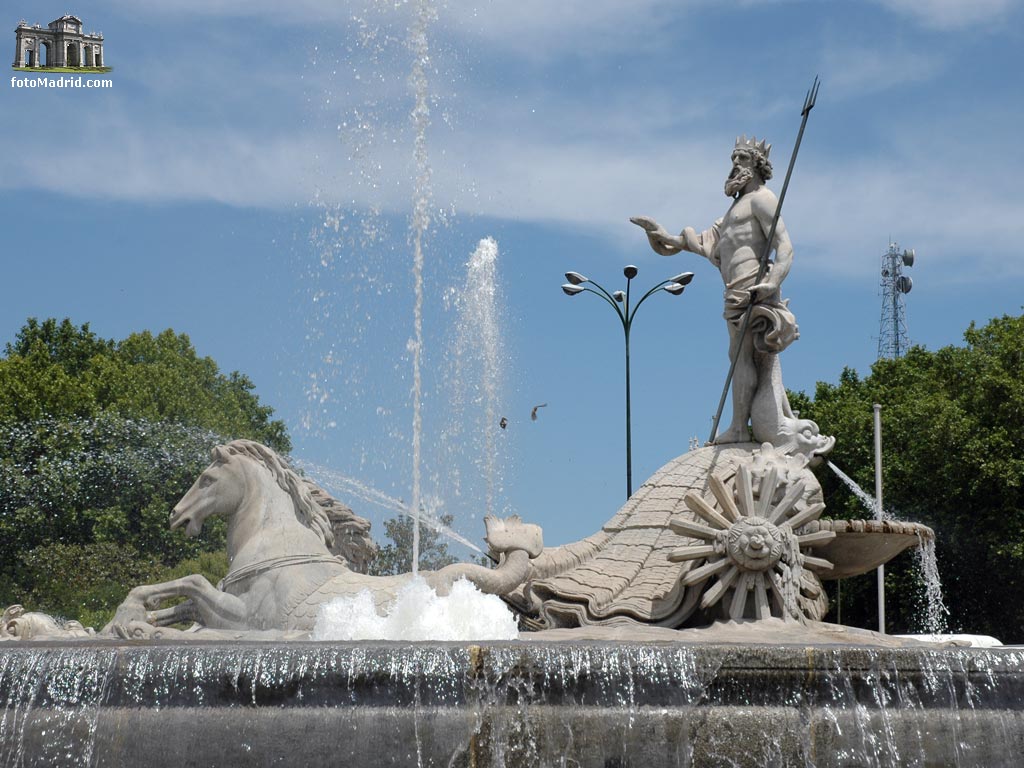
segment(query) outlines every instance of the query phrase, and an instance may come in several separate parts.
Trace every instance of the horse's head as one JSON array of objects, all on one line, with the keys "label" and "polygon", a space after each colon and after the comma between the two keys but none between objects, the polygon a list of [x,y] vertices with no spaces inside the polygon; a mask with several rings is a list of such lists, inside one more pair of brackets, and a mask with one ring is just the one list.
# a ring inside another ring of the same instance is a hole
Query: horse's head
[{"label": "horse's head", "polygon": [[172,530],[184,525],[186,535],[193,537],[198,535],[205,520],[214,515],[228,516],[234,513],[242,503],[245,490],[245,481],[242,464],[244,458],[233,454],[223,446],[217,446],[211,450],[212,462],[170,513],[170,526]]},{"label": "horse's head", "polygon": [[[335,540],[327,512],[312,497],[307,483],[286,464],[272,449],[248,439],[237,439],[225,445],[215,447],[210,453],[213,461],[171,512],[170,527],[174,529],[184,525],[186,535],[197,536],[205,520],[214,515],[229,516],[234,514],[245,504],[252,508],[251,500],[259,501],[259,494],[275,489],[289,514],[301,524],[313,530],[327,547]],[[277,504],[271,504],[272,509],[278,509]]]}]

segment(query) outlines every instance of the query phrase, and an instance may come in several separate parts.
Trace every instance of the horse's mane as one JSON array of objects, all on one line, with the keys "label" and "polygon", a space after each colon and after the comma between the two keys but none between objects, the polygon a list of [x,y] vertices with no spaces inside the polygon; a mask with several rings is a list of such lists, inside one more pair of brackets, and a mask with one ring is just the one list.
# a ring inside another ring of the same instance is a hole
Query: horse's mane
[{"label": "horse's mane", "polygon": [[335,538],[330,520],[325,509],[314,500],[310,492],[308,482],[289,467],[277,453],[263,445],[254,441],[245,439],[238,439],[220,447],[233,455],[242,455],[257,461],[269,470],[280,487],[288,493],[293,501],[295,514],[298,520],[315,532],[327,548],[332,546]]}]

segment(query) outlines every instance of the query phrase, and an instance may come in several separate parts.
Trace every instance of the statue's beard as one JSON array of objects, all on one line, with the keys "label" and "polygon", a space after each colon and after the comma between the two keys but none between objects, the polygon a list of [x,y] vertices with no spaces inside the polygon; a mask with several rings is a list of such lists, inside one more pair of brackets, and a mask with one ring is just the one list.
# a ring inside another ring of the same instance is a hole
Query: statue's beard
[{"label": "statue's beard", "polygon": [[754,174],[752,169],[738,166],[734,166],[725,183],[724,190],[726,196],[733,198],[737,196],[741,191],[753,178]]}]

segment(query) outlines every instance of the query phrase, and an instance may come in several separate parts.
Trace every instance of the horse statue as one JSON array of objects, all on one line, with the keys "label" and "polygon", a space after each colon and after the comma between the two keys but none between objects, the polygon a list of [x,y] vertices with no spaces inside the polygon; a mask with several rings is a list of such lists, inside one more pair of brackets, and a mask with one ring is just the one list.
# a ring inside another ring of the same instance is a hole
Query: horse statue
[{"label": "horse statue", "polygon": [[[312,496],[309,483],[292,470],[273,450],[251,440],[236,440],[211,450],[212,462],[170,513],[170,527],[197,537],[205,520],[218,514],[228,519],[227,542],[230,570],[217,587],[197,573],[176,580],[133,588],[102,633],[133,637],[178,634],[155,629],[191,620],[208,630],[300,634],[312,631],[320,605],[340,596],[353,596],[368,589],[379,613],[395,599],[398,590],[412,578],[411,574],[377,577],[355,572],[346,565],[345,558],[330,553],[334,535],[326,510]],[[425,581],[443,596],[459,578],[466,578],[487,594],[506,594],[527,580],[531,562],[543,549],[541,529],[514,516],[504,520],[486,516],[487,544],[500,559],[496,569],[465,563],[453,564],[434,572],[420,572]],[[161,608],[162,602],[181,595],[189,599],[173,607]]]}]

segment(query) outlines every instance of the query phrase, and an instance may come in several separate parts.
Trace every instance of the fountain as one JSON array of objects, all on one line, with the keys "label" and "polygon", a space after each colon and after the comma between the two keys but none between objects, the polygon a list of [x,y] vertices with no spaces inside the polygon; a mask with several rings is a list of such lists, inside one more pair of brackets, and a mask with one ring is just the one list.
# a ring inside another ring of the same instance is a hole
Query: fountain
[{"label": "fountain", "polygon": [[[458,766],[599,765],[1000,765],[1024,749],[1024,649],[963,649],[822,623],[827,606],[821,579],[864,573],[905,549],[935,540],[930,528],[896,521],[829,521],[819,485],[810,470],[834,442],[788,408],[776,352],[758,352],[754,368],[768,374],[737,418],[755,419],[764,443],[723,439],[675,458],[648,479],[599,531],[573,544],[543,549],[539,529],[518,520],[487,517],[487,541],[499,567],[456,565],[428,574],[373,578],[348,567],[365,559],[366,525],[265,446],[239,440],[213,449],[212,464],[175,508],[170,524],[194,536],[212,514],[228,517],[230,572],[216,588],[198,576],[134,589],[102,632],[10,607],[1,622],[0,697],[0,765],[248,765],[315,764]],[[466,578],[517,608],[522,632],[513,640],[412,641],[377,620],[411,588],[405,606],[426,602],[425,583],[442,593],[468,590]],[[322,626],[332,621],[352,625],[348,641],[326,641]],[[346,532],[341,548],[328,549],[338,530]],[[338,595],[354,601],[332,610]],[[163,607],[175,595],[188,600]]]},{"label": "fountain", "polygon": [[[824,623],[828,603],[821,581],[867,572],[904,550],[934,542],[934,532],[915,523],[827,520],[821,489],[810,468],[823,461],[835,441],[789,407],[778,354],[798,337],[795,320],[780,292],[793,252],[781,219],[764,228],[780,206],[768,190],[770,144],[742,137],[735,145],[726,190],[733,201],[725,218],[703,233],[688,228],[673,236],[648,217],[635,217],[658,253],[697,252],[722,272],[734,363],[732,424],[709,444],[672,459],[650,477],[600,530],[570,545],[544,548],[540,529],[515,517],[486,519],[487,543],[498,567],[461,564],[426,573],[371,578],[354,566],[366,559],[366,524],[263,445],[238,440],[213,448],[212,462],[171,513],[171,526],[195,536],[211,515],[227,517],[230,571],[218,586],[198,576],[133,588],[110,624],[98,631],[11,606],[0,621],[0,766],[244,765],[593,766],[785,765],[858,766],[1005,765],[1024,752],[1024,649],[977,649],[925,643]],[[516,608],[521,631],[515,640],[412,640],[378,627],[389,607],[427,602],[422,585],[463,598],[467,583]],[[413,236],[416,307],[412,341],[414,426],[411,505],[414,515],[420,510],[420,377],[423,240],[427,232],[430,173],[422,140],[429,114],[423,94],[429,5],[421,2],[413,37],[417,176]],[[344,641],[324,640],[330,621],[354,623],[359,604],[368,621]],[[755,250],[775,249],[775,263],[758,277]]]}]

